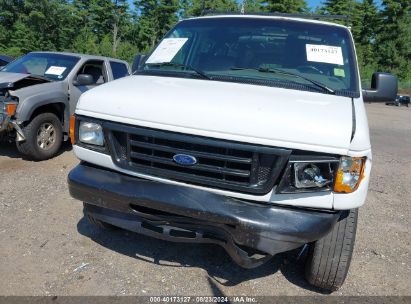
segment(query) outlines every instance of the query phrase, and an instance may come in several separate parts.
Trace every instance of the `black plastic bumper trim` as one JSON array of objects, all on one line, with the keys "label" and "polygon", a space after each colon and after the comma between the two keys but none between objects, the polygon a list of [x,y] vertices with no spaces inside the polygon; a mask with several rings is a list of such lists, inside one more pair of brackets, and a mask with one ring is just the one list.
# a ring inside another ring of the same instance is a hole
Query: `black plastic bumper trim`
[{"label": "black plastic bumper trim", "polygon": [[340,213],[288,208],[248,202],[202,190],[156,182],[133,177],[102,168],[83,163],[73,169],[68,176],[70,194],[75,198],[86,203],[85,211],[104,221],[128,230],[161,239],[180,242],[214,243],[223,246],[236,263],[248,269],[262,264],[266,259],[252,259],[241,246],[256,250],[269,256],[296,248],[304,244],[320,239],[330,231],[339,218]]}]

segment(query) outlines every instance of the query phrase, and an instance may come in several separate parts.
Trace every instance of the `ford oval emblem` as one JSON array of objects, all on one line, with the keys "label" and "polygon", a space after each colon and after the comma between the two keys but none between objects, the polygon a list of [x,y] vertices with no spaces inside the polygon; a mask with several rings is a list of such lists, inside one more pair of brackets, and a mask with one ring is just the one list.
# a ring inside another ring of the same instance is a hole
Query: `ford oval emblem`
[{"label": "ford oval emblem", "polygon": [[197,163],[197,159],[194,157],[190,155],[182,154],[177,154],[173,156],[173,160],[178,164],[186,166],[191,166],[196,164]]}]

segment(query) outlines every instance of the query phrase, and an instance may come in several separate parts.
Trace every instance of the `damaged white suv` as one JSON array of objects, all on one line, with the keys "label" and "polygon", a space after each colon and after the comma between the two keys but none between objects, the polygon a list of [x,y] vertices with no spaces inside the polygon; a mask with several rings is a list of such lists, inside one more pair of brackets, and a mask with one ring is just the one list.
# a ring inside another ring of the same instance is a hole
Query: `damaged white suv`
[{"label": "damaged white suv", "polygon": [[74,142],[74,153],[83,162],[71,171],[68,178],[71,195],[84,203],[84,212],[91,222],[101,227],[115,226],[158,238],[180,242],[214,243],[223,246],[235,262],[246,268],[258,267],[275,254],[301,247],[307,249],[306,279],[313,285],[330,290],[338,290],[346,277],[353,250],[359,207],[365,203],[370,176],[372,158],[368,127],[363,98],[383,101],[396,96],[396,78],[390,74],[374,73],[373,89],[362,92],[352,36],[348,28],[332,23],[280,16],[229,16],[202,17],[181,21],[166,36],[146,59],[138,62],[140,68],[135,75],[104,85],[82,95],[71,122]]}]

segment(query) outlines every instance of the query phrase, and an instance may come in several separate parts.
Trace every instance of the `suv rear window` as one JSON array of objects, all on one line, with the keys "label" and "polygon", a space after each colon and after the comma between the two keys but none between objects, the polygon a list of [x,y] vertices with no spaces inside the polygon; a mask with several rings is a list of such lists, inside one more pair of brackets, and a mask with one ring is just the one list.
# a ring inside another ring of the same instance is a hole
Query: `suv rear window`
[{"label": "suv rear window", "polygon": [[129,75],[129,73],[126,65],[124,64],[123,63],[110,61],[110,65],[112,70],[113,77],[114,79],[118,79]]}]

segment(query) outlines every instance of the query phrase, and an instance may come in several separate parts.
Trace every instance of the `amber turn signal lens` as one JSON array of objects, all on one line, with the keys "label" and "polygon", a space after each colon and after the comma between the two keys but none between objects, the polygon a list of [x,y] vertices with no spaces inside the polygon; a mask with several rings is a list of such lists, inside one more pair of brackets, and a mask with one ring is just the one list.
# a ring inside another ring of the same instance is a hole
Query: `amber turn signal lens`
[{"label": "amber turn signal lens", "polygon": [[75,118],[74,113],[70,118],[70,140],[73,145],[75,144],[75,120],[76,122]]},{"label": "amber turn signal lens", "polygon": [[13,116],[16,112],[17,106],[17,103],[9,103],[5,105],[6,107],[6,111],[9,117]]},{"label": "amber turn signal lens", "polygon": [[342,193],[350,193],[356,190],[364,176],[364,168],[365,158],[343,156],[340,160],[339,169],[338,169],[334,186],[334,191]]}]

